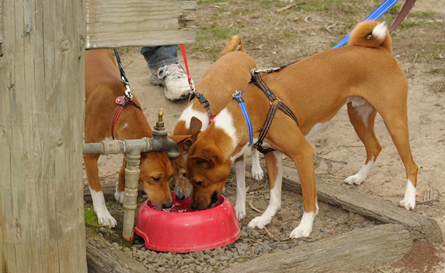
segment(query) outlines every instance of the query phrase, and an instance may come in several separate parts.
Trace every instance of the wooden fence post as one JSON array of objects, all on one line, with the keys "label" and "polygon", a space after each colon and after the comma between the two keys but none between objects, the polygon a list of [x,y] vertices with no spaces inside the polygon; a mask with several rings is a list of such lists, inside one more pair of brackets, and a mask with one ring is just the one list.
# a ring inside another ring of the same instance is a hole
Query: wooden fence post
[{"label": "wooden fence post", "polygon": [[84,43],[85,31],[84,0],[0,0],[1,9],[3,14],[0,18],[3,32],[3,55],[0,59],[0,269],[2,273],[79,272],[87,272],[82,181],[82,159],[84,112]]}]

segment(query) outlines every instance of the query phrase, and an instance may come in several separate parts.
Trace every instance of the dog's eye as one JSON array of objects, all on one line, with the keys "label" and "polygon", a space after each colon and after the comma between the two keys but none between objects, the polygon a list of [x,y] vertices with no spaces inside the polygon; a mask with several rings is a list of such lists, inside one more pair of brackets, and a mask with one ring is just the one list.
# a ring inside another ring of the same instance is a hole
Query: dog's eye
[{"label": "dog's eye", "polygon": [[182,173],[180,174],[184,177],[186,177],[186,173]]},{"label": "dog's eye", "polygon": [[194,184],[198,186],[201,186],[202,184],[202,182],[197,181],[193,181]]},{"label": "dog's eye", "polygon": [[159,182],[160,182],[161,178],[159,177],[150,177],[154,180],[152,181]]}]

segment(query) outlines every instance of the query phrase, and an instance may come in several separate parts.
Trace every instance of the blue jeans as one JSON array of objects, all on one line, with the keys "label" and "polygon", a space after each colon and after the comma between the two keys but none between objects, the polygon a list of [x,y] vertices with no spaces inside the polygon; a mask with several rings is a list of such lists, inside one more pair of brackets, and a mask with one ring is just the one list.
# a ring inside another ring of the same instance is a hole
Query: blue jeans
[{"label": "blue jeans", "polygon": [[169,46],[146,47],[141,47],[141,53],[144,57],[148,65],[149,69],[157,69],[165,65],[173,64],[179,62],[177,57],[177,53],[178,45],[167,45]]}]

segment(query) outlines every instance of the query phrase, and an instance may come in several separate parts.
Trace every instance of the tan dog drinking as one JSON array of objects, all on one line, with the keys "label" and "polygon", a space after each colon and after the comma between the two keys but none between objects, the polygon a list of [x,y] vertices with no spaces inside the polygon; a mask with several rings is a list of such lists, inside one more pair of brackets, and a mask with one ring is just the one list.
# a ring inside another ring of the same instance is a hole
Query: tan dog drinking
[{"label": "tan dog drinking", "polygon": [[[275,213],[280,209],[282,176],[281,155],[283,153],[292,159],[298,171],[301,183],[304,207],[304,212],[300,224],[289,234],[293,238],[309,236],[318,210],[313,157],[314,148],[306,139],[334,116],[346,102],[350,120],[356,132],[366,148],[366,159],[364,165],[357,174],[347,178],[346,183],[359,184],[364,181],[381,151],[381,147],[374,132],[374,122],[377,112],[381,115],[406,169],[407,184],[404,199],[399,203],[407,209],[413,210],[415,206],[415,192],[418,168],[412,157],[408,134],[407,105],[408,83],[403,71],[392,55],[392,42],[386,26],[375,21],[368,21],[359,24],[353,32],[348,46],[323,52],[288,66],[277,72],[261,74],[263,80],[279,100],[285,104],[295,116],[299,124],[281,111],[277,112],[263,143],[264,147],[272,147],[274,151],[265,154],[267,168],[270,185],[270,204],[262,215],[251,220],[248,226],[262,228],[269,224]],[[190,148],[187,161],[187,176],[193,185],[192,207],[202,210],[208,208],[219,196],[229,174],[232,163],[243,154],[248,145],[249,136],[245,120],[237,102],[233,100],[216,117],[211,125],[199,135],[196,141]],[[256,141],[262,128],[271,104],[263,92],[255,84],[249,84],[242,96],[250,116],[253,129],[254,142]]]},{"label": "tan dog drinking", "polygon": [[[246,87],[251,77],[250,70],[256,67],[254,60],[244,51],[244,47],[239,36],[233,36],[227,45],[220,54],[220,58],[213,64],[212,64],[196,87],[196,92],[203,96],[209,103],[210,112],[214,115],[219,113],[232,99],[233,91],[242,89]],[[207,128],[209,123],[209,113],[204,104],[199,102],[199,98],[195,98],[190,100],[188,105],[181,115],[177,124],[174,130],[174,135],[193,135],[190,139],[179,146],[181,156],[174,162],[175,172],[174,176],[175,184],[175,193],[177,199],[183,199],[189,196],[192,191],[192,185],[185,175],[186,160],[189,147],[196,139],[198,134]],[[242,219],[246,215],[245,206],[245,198],[246,194],[245,183],[245,166],[244,157],[240,156],[234,163],[236,172],[237,188],[237,196],[235,208],[238,219]],[[257,150],[252,150],[252,177],[258,180],[262,179],[263,173],[259,163],[259,155]],[[190,127],[191,117],[195,117],[201,122],[194,122],[195,126]]]},{"label": "tan dog drinking", "polygon": [[[85,87],[86,91],[85,114],[85,143],[99,142],[106,139],[111,139],[111,129],[113,118],[119,106],[115,101],[117,97],[124,95],[125,87],[121,79],[119,71],[110,50],[87,50],[85,55],[86,75]],[[140,173],[139,182],[145,192],[152,203],[159,207],[170,207],[172,203],[169,181],[173,174],[173,169],[166,152],[150,152],[141,154]],[[109,212],[106,206],[101,184],[99,178],[97,162],[100,156],[99,154],[84,155],[84,163],[95,212],[101,225],[112,227],[116,227],[116,221]],[[137,139],[145,137],[152,137],[152,131],[141,109],[132,105],[128,105],[123,110],[115,126],[114,132],[116,139]],[[119,173],[115,196],[116,200],[123,204],[124,201],[125,177],[124,173],[126,164],[125,158]],[[179,136],[173,140],[183,140],[185,136]],[[132,100],[138,105],[140,105],[136,97]]]}]

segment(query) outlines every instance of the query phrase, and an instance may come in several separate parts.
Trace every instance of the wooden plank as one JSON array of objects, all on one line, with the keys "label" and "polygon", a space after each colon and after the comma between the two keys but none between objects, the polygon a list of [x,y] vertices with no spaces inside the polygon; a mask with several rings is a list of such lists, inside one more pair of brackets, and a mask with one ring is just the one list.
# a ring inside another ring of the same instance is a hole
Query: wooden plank
[{"label": "wooden plank", "polygon": [[130,1],[114,0],[86,0],[86,48],[109,48],[135,46],[147,46],[170,45],[189,43],[193,43],[196,41],[195,28],[195,19],[196,1],[184,0],[166,0],[162,1],[156,0],[134,0]]},{"label": "wooden plank", "polygon": [[32,272],[36,273],[51,272],[87,272],[82,183],[82,162],[84,110],[84,49],[81,37],[85,37],[84,5],[83,1],[61,0],[19,0],[2,0],[4,57],[0,59],[0,142],[1,149],[0,158],[0,268],[3,272]]},{"label": "wooden plank", "polygon": [[288,250],[261,256],[261,257],[229,268],[225,273],[272,272],[296,272],[301,273],[308,272],[343,272],[351,270],[356,270],[374,268],[383,264],[398,261],[409,252],[413,244],[409,233],[403,226],[394,224],[387,224],[353,231],[312,243],[300,245]]},{"label": "wooden plank", "polygon": [[4,56],[3,55],[3,23],[3,0],[0,0],[0,57]]},{"label": "wooden plank", "polygon": [[[410,211],[374,196],[362,194],[352,189],[340,186],[344,182],[338,181],[336,186],[317,178],[317,192],[318,200],[327,203],[340,207],[344,209],[361,215],[370,218],[386,223],[393,223],[400,224],[410,229],[411,235],[414,239],[425,239],[431,242],[442,243],[443,241],[441,230],[436,221],[426,216]],[[283,167],[283,189],[295,192],[301,193],[301,185],[299,180],[297,171],[293,168]]]},{"label": "wooden plank", "polygon": [[87,246],[86,246],[88,270],[89,273],[145,273],[149,271],[143,265],[127,255],[120,250],[109,245],[109,242],[99,234],[93,231],[87,229]]}]

